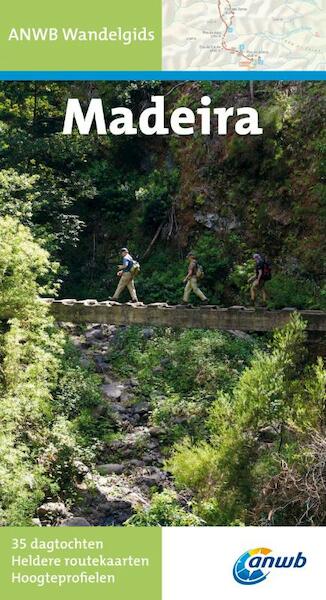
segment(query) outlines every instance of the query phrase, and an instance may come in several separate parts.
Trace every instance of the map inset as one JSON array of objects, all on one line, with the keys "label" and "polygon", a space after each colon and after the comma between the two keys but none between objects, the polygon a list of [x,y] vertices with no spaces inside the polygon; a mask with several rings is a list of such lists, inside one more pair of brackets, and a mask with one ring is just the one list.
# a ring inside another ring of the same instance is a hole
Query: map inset
[{"label": "map inset", "polygon": [[326,0],[163,0],[163,69],[169,70],[326,70]]}]

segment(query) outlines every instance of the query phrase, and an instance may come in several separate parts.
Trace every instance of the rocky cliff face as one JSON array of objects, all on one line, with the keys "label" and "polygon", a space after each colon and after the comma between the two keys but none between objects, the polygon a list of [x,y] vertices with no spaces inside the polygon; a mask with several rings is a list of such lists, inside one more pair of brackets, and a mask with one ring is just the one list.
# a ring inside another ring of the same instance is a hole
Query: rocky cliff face
[{"label": "rocky cliff face", "polygon": [[[231,236],[238,236],[248,247],[259,248],[273,259],[287,261],[299,262],[301,269],[307,268],[312,254],[322,257],[325,247],[325,218],[322,207],[324,200],[323,184],[325,159],[325,140],[319,124],[325,119],[324,92],[320,86],[311,86],[304,89],[301,83],[282,84],[270,95],[262,82],[256,82],[253,95],[250,99],[249,87],[222,94],[217,100],[222,104],[240,106],[253,103],[257,107],[264,130],[263,136],[251,137],[239,137],[232,131],[226,136],[198,136],[173,142],[173,160],[180,173],[180,184],[176,202],[181,246],[187,246],[202,231],[212,232],[217,240],[226,240]],[[201,92],[200,85],[189,84],[187,98],[197,98]],[[220,86],[212,84],[211,94],[217,96]],[[318,269],[311,265],[312,271],[318,275]]]},{"label": "rocky cliff face", "polygon": [[[171,136],[123,141],[120,146],[115,146],[114,160],[118,169],[117,180],[103,186],[103,177],[96,182],[98,194],[84,216],[88,226],[81,237],[82,243],[76,256],[76,278],[71,271],[64,292],[79,297],[105,298],[104,288],[108,277],[104,270],[109,257],[115,258],[116,248],[127,243],[142,260],[141,292],[146,302],[166,299],[157,289],[172,286],[175,278],[179,277],[180,261],[190,248],[195,248],[205,264],[210,261],[210,278],[206,279],[208,294],[224,304],[239,303],[239,298],[232,281],[224,282],[237,265],[241,265],[257,250],[272,260],[274,271],[285,277],[297,277],[295,287],[300,287],[303,279],[310,287],[306,295],[312,298],[310,302],[302,301],[301,306],[322,307],[314,298],[314,290],[323,286],[324,257],[326,253],[324,196],[325,142],[322,124],[325,119],[325,89],[322,83],[255,83],[253,93],[246,82],[232,85],[219,82],[185,82],[179,85],[162,84],[162,93],[166,95],[167,116],[178,104],[195,108],[204,94],[210,95],[213,106],[253,106],[257,109],[264,132],[263,136],[238,136],[231,125],[227,135],[221,136],[212,128],[212,135],[201,135],[198,128],[193,136]],[[112,154],[108,155],[101,151],[102,168],[112,169]],[[80,282],[88,272],[88,291],[80,289]],[[276,303],[278,308],[291,300],[290,293]],[[80,248],[86,256],[80,277]],[[147,106],[149,96],[143,96],[141,106]],[[222,299],[217,283],[223,279]],[[117,213],[117,206],[123,206],[124,210]],[[89,258],[92,246],[93,260]],[[176,303],[175,291],[171,296]]]}]

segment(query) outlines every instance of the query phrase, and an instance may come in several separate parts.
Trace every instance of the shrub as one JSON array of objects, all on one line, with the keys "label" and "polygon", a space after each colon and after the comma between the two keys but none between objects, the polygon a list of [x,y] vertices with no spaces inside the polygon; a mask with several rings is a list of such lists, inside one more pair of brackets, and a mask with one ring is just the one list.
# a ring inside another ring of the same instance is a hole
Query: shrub
[{"label": "shrub", "polygon": [[[53,394],[58,384],[61,357],[63,353],[64,337],[55,326],[46,305],[40,302],[39,295],[48,289],[54,269],[47,253],[33,239],[28,229],[11,217],[0,218],[2,238],[0,248],[0,314],[11,317],[0,333],[1,354],[0,405],[0,518],[4,525],[20,525],[29,524],[36,508],[44,496],[63,495],[74,486],[74,459],[82,456],[81,449],[73,432],[73,427],[63,415],[54,415],[60,403],[62,408],[67,397],[58,396],[57,403],[53,402]],[[89,401],[88,394],[81,372],[77,371],[75,378],[76,385],[69,402],[68,414],[75,409],[77,405]],[[74,375],[69,371],[70,383]]]},{"label": "shrub", "polygon": [[65,349],[65,353],[61,360],[60,367],[60,375],[58,383],[53,395],[52,405],[57,413],[64,415],[69,419],[73,419],[85,408],[93,408],[100,404],[102,399],[101,389],[100,391],[101,380],[100,376],[92,372],[91,368],[85,368],[80,363],[79,356],[73,352],[70,343],[66,342]]},{"label": "shrub", "polygon": [[46,311],[38,301],[38,295],[51,294],[54,290],[51,281],[59,265],[50,261],[48,253],[34,241],[28,229],[12,217],[6,216],[0,219],[1,238],[0,253],[0,315],[11,317],[31,317],[36,318],[37,314],[45,315]]},{"label": "shrub", "polygon": [[14,437],[0,433],[0,526],[28,526],[32,524],[31,519],[42,500],[44,495],[44,489],[49,486],[49,482],[44,473],[40,465],[35,464],[32,458],[28,447],[21,444],[17,447]]},{"label": "shrub", "polygon": [[86,367],[81,364],[80,353],[67,339],[64,346],[64,353],[60,360],[58,381],[51,403],[56,417],[63,416],[72,423],[72,428],[78,444],[84,449],[90,446],[92,450],[92,456],[99,449],[101,441],[108,440],[116,425],[108,402],[104,402],[101,388],[102,378],[94,372],[92,362]]},{"label": "shrub", "polygon": [[163,492],[154,494],[149,507],[147,508],[139,508],[135,514],[126,523],[127,526],[159,526],[163,527],[170,526],[197,526],[203,524],[202,520],[184,508],[178,503],[176,494],[168,489]]},{"label": "shrub", "polygon": [[[214,524],[227,524],[236,520],[247,521],[257,502],[259,492],[277,472],[277,464],[283,460],[301,470],[300,446],[303,433],[314,427],[324,427],[325,413],[325,371],[321,360],[313,367],[306,366],[304,358],[305,325],[298,315],[294,315],[286,326],[274,334],[273,342],[267,351],[258,350],[231,390],[218,394],[216,402],[211,407],[207,427],[210,431],[210,438],[204,443],[191,444],[187,442],[177,445],[168,465],[175,478],[176,484],[181,489],[189,489],[195,497],[196,512],[212,524],[211,518],[218,519]],[[263,432],[268,427],[268,443],[264,442]],[[211,509],[207,515],[207,505]]]},{"label": "shrub", "polygon": [[269,299],[268,303],[270,307],[275,309],[290,306],[300,309],[307,308],[318,308],[320,302],[319,300],[317,287],[307,279],[303,279],[293,275],[289,275],[281,273],[273,274],[272,280],[268,284],[268,291]]},{"label": "shrub", "polygon": [[178,332],[168,329],[154,329],[151,339],[145,340],[142,328],[132,327],[121,331],[109,355],[111,364],[120,373],[124,373],[126,356],[128,356],[128,368],[139,380],[138,394],[150,397],[152,409],[151,421],[158,425],[165,425],[169,432],[170,441],[189,434],[193,438],[205,436],[205,421],[209,407],[214,401],[218,390],[224,390],[232,388],[242,371],[249,362],[255,346],[255,339],[247,340],[239,339],[231,335],[213,331],[193,330]]},{"label": "shrub", "polygon": [[255,274],[255,262],[251,259],[243,263],[235,265],[231,273],[230,272],[229,280],[231,284],[237,291],[238,296],[239,300],[245,304],[247,304],[250,297],[250,285],[249,281],[251,277]]},{"label": "shrub", "polygon": [[[66,420],[65,416],[58,416],[54,422],[45,440],[44,446],[40,455],[39,461],[48,478],[55,486],[57,496],[66,499],[74,496],[77,476],[76,461],[79,460],[90,463],[93,458],[93,449],[83,449],[79,443],[72,423]],[[49,493],[50,490],[45,490]]]}]

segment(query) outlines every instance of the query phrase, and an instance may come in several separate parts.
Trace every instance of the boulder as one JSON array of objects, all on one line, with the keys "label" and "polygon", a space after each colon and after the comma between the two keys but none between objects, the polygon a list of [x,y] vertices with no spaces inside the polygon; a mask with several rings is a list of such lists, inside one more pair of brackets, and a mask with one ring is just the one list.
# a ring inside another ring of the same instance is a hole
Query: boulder
[{"label": "boulder", "polygon": [[78,475],[83,478],[84,477],[89,473],[89,469],[83,462],[75,459],[73,463]]},{"label": "boulder", "polygon": [[238,330],[230,330],[229,333],[235,337],[239,339],[242,339],[247,341],[252,342],[254,341],[252,337],[252,336],[245,332]]},{"label": "boulder", "polygon": [[[96,418],[97,418],[109,415],[108,414],[108,404],[105,402],[103,402],[103,403],[96,406],[92,409],[92,415]],[[111,405],[110,403],[110,407],[111,409]],[[112,409],[113,411],[115,410],[113,409]]]},{"label": "boulder", "polygon": [[87,519],[80,517],[71,517],[62,521],[60,525],[62,527],[80,527],[91,526],[91,525]]},{"label": "boulder", "polygon": [[158,439],[156,437],[152,436],[152,438],[148,444],[148,448],[150,449],[154,449],[158,448],[160,443]]},{"label": "boulder", "polygon": [[161,488],[163,483],[166,479],[166,473],[156,468],[150,468],[143,473],[138,476],[136,480],[136,483],[141,486],[145,485],[147,487],[153,487],[155,486]]},{"label": "boulder", "polygon": [[143,454],[142,459],[145,464],[146,465],[150,466],[156,463],[156,465],[159,461],[159,455],[155,455],[157,454],[146,452],[148,453]]},{"label": "boulder", "polygon": [[87,342],[90,343],[95,342],[93,341],[103,340],[104,336],[102,331],[101,328],[95,328],[88,331],[86,331],[85,336]]},{"label": "boulder", "polygon": [[160,364],[162,367],[166,367],[170,366],[172,361],[171,362],[171,358],[166,357],[161,359]]},{"label": "boulder", "polygon": [[108,366],[105,356],[96,354],[96,356],[94,353],[93,358],[95,365],[95,372],[103,374],[107,370]]},{"label": "boulder", "polygon": [[139,385],[139,383],[137,379],[133,377],[129,379],[128,384],[132,387],[138,387]]},{"label": "boulder", "polygon": [[267,426],[263,428],[258,432],[258,437],[259,441],[266,443],[273,443],[276,439],[278,437],[278,433],[274,427],[270,426]]},{"label": "boulder", "polygon": [[119,413],[124,413],[128,412],[128,410],[125,406],[120,403],[110,403],[110,407],[111,411]]},{"label": "boulder", "polygon": [[150,409],[150,405],[149,403],[145,401],[141,401],[136,404],[133,405],[133,412],[137,414],[141,414],[148,413]]},{"label": "boulder", "polygon": [[145,339],[150,339],[154,337],[155,333],[153,328],[146,327],[148,328],[144,328],[142,332]]},{"label": "boulder", "polygon": [[208,229],[222,233],[223,232],[228,232],[232,231],[241,227],[241,223],[233,213],[229,209],[229,214],[221,216],[216,213],[204,213],[200,211],[196,212],[194,216],[196,222],[202,224]]},{"label": "boulder", "polygon": [[130,459],[128,463],[128,467],[131,468],[139,467],[141,468],[145,466],[145,465],[144,461],[137,459]]},{"label": "boulder", "polygon": [[49,502],[43,504],[38,508],[37,512],[39,517],[41,521],[48,521],[52,522],[71,517],[71,514],[65,505],[61,502]]},{"label": "boulder", "polygon": [[121,398],[122,392],[124,389],[124,385],[120,383],[111,383],[109,384],[105,384],[102,386],[102,390],[105,396],[109,399],[113,399],[117,400]]},{"label": "boulder", "polygon": [[107,526],[115,525],[116,526],[122,525],[125,521],[131,517],[134,511],[133,504],[129,501],[108,499],[107,501],[102,504],[98,506],[98,513],[102,514],[103,524]]},{"label": "boulder", "polygon": [[105,464],[97,465],[97,469],[99,473],[103,476],[113,474],[119,474],[123,473],[124,469],[124,465],[116,463],[109,463]]},{"label": "boulder", "polygon": [[132,396],[128,392],[128,390],[124,389],[122,392],[120,400],[123,404],[127,407],[133,406],[134,402],[134,400]]},{"label": "boulder", "polygon": [[131,421],[133,425],[138,426],[141,420],[140,414],[138,413],[134,413],[133,417],[132,418],[131,420],[130,418],[130,423]]},{"label": "boulder", "polygon": [[164,428],[157,426],[153,426],[149,428],[149,434],[153,437],[158,437],[165,434],[166,432]]},{"label": "boulder", "polygon": [[82,355],[80,359],[80,363],[83,368],[88,369],[91,367],[91,362],[87,356],[83,355]]}]

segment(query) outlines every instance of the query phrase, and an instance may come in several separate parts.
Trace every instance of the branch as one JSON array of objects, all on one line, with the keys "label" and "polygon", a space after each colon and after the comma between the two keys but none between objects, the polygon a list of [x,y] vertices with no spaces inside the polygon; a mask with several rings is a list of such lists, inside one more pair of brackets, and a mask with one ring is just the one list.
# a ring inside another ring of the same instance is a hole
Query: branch
[{"label": "branch", "polygon": [[142,260],[149,254],[151,250],[159,236],[163,227],[164,223],[163,221],[159,226],[153,238],[150,243],[145,252],[142,256]]}]

